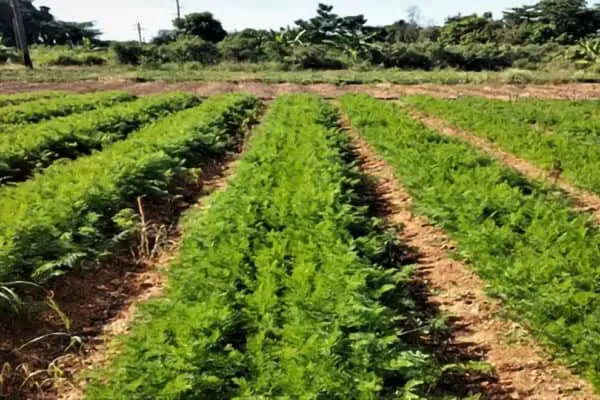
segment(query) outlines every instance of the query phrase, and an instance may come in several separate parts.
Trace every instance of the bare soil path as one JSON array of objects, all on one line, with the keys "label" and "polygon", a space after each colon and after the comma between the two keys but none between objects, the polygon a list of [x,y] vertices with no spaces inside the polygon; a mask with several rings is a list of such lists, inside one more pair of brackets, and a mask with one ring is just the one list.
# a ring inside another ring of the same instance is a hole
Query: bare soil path
[{"label": "bare soil path", "polygon": [[394,175],[393,171],[356,132],[349,130],[359,156],[362,167],[366,173],[376,179],[378,196],[387,205],[385,217],[390,223],[403,226],[399,238],[408,246],[414,248],[418,255],[416,262],[417,280],[429,289],[429,300],[437,304],[441,312],[450,316],[451,336],[449,345],[460,349],[467,354],[475,354],[492,365],[497,381],[482,381],[479,392],[482,399],[521,399],[542,400],[583,399],[587,400],[598,399],[590,385],[561,365],[555,364],[531,338],[525,330],[517,324],[497,318],[501,308],[501,303],[486,296],[484,282],[463,263],[452,259],[449,252],[456,247],[442,230],[434,226],[426,219],[412,213],[411,196],[401,185]]},{"label": "bare soil path", "polygon": [[39,83],[5,82],[0,83],[0,94],[14,93],[41,90],[62,90],[78,92],[87,92],[109,90],[124,90],[140,95],[173,91],[183,91],[195,93],[202,96],[209,96],[221,93],[234,92],[248,92],[265,99],[272,99],[278,95],[290,93],[311,93],[320,95],[326,98],[335,98],[346,93],[357,92],[365,93],[381,99],[395,99],[407,95],[415,94],[445,97],[455,97],[469,95],[508,100],[523,97],[531,97],[565,99],[600,99],[600,84],[579,83],[555,85],[513,85],[505,84],[483,85],[437,85],[433,84],[411,85],[402,85],[386,83],[360,85],[356,84],[339,86],[334,84],[302,84],[288,83],[270,84],[257,81],[221,82],[191,82],[171,83],[159,81],[147,82],[137,82],[125,79],[113,79],[111,80],[53,83]]},{"label": "bare soil path", "polygon": [[[409,109],[410,115],[431,129],[445,135],[455,137],[461,140],[465,141],[482,150],[498,161],[518,171],[522,174],[534,180],[546,180],[550,182],[549,172],[531,163],[503,150],[498,146],[488,140],[456,128],[449,123],[440,118],[430,116],[422,112],[413,109]],[[569,196],[578,210],[591,214],[596,223],[600,224],[600,196],[587,190],[581,189],[575,186],[561,178],[552,182]]]}]

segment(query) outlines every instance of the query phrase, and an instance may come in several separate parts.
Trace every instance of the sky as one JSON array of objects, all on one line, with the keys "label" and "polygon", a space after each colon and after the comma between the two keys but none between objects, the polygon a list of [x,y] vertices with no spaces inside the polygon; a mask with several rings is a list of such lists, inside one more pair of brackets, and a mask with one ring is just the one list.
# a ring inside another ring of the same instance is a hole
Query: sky
[{"label": "sky", "polygon": [[[155,36],[159,29],[169,29],[176,14],[176,0],[34,0],[36,6],[47,5],[57,19],[69,21],[95,21],[99,29],[104,33],[103,38],[111,40],[137,40],[136,23],[141,22],[143,37],[148,40]],[[209,11],[222,22],[225,29],[229,31],[247,28],[270,28],[277,29],[283,26],[292,25],[298,18],[307,19],[314,16],[319,0],[180,0],[183,14],[194,12]],[[440,23],[449,15],[477,13],[492,11],[495,16],[500,16],[502,11],[511,7],[534,3],[536,1],[520,0],[500,0],[482,1],[462,0],[428,0],[424,1],[402,0],[371,0],[367,1],[349,0],[320,0],[335,7],[333,11],[340,15],[364,14],[371,25],[387,24],[406,17],[406,9],[412,5],[416,5],[421,9],[424,24],[432,21]]]}]

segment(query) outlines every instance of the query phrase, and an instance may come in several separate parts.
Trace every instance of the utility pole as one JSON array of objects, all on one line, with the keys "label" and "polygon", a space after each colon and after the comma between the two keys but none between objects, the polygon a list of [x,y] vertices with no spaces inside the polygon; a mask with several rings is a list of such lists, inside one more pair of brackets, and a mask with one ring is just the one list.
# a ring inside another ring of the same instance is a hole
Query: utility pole
[{"label": "utility pole", "polygon": [[180,20],[181,18],[181,11],[180,0],[176,0],[177,14],[177,20]]},{"label": "utility pole", "polygon": [[19,3],[19,0],[9,0],[10,4],[13,14],[13,21],[15,33],[15,36],[18,48],[23,52],[24,60],[24,64],[28,69],[33,69],[33,64],[30,55],[28,47],[26,32],[25,31],[23,19]]},{"label": "utility pole", "polygon": [[142,28],[140,22],[137,23],[137,28],[139,40],[140,45],[142,45],[143,41],[142,36]]}]

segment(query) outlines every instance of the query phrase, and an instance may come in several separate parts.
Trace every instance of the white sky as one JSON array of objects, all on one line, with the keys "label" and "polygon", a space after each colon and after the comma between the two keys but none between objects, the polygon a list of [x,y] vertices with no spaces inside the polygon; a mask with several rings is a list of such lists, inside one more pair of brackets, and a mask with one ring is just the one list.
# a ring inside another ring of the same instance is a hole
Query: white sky
[{"label": "white sky", "polygon": [[[103,31],[105,39],[132,40],[138,38],[135,24],[139,21],[144,29],[143,36],[147,39],[152,38],[158,30],[170,28],[172,19],[176,16],[175,0],[34,0],[36,6],[45,5],[51,8],[51,12],[59,19],[70,21],[96,21],[99,29]],[[292,25],[294,20],[301,18],[307,19],[314,16],[319,1],[295,0],[181,0],[182,14],[194,12],[210,11],[222,22],[226,30],[236,30],[249,27],[258,28],[277,28],[288,25]],[[387,24],[406,17],[406,9],[411,5],[419,6],[426,22],[431,20],[442,22],[446,16],[460,13],[465,14],[476,12],[493,11],[495,16],[500,16],[502,10],[511,7],[534,2],[530,0],[496,0],[475,2],[467,0],[428,0],[424,1],[404,0],[373,0],[367,1],[345,0],[321,0],[326,4],[335,5],[334,12],[343,15],[365,14],[371,24]]]}]

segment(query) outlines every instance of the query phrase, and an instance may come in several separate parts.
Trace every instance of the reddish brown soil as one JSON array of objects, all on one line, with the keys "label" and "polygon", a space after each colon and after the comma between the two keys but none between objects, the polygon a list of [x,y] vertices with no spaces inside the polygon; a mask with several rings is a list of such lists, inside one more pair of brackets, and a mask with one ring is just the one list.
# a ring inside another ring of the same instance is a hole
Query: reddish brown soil
[{"label": "reddish brown soil", "polygon": [[455,137],[467,142],[484,151],[497,160],[510,167],[515,169],[524,175],[536,180],[550,180],[562,190],[569,195],[577,208],[582,211],[591,214],[595,221],[600,224],[600,196],[588,191],[578,188],[561,178],[555,180],[550,177],[551,173],[540,168],[501,149],[496,145],[485,139],[458,129],[441,119],[429,116],[421,112],[414,110],[410,111],[411,116],[430,128],[445,135]]},{"label": "reddish brown soil", "polygon": [[429,299],[436,304],[441,312],[451,317],[451,333],[450,344],[468,354],[475,354],[492,365],[497,380],[482,381],[478,392],[482,399],[522,399],[549,400],[572,399],[598,399],[589,384],[573,374],[563,366],[555,364],[535,343],[524,329],[517,324],[496,318],[501,309],[501,303],[485,295],[485,285],[464,263],[451,259],[449,252],[456,247],[442,230],[434,226],[426,219],[414,214],[411,205],[411,197],[395,177],[391,168],[385,163],[378,156],[360,136],[350,131],[365,172],[376,179],[378,196],[387,205],[385,217],[389,222],[404,227],[398,237],[419,254],[416,263],[418,281],[429,289]]},{"label": "reddish brown soil", "polygon": [[140,83],[125,79],[83,82],[45,83],[0,82],[0,94],[42,90],[62,90],[78,92],[84,92],[108,90],[125,90],[139,95],[172,91],[183,91],[195,93],[202,96],[208,96],[222,93],[242,91],[252,93],[264,99],[271,99],[280,94],[293,93],[313,93],[328,98],[334,98],[346,93],[357,92],[366,93],[381,99],[392,99],[412,94],[425,94],[443,97],[454,97],[472,95],[504,99],[512,99],[520,97],[532,97],[566,99],[600,99],[600,84],[584,84],[580,83],[555,85],[511,85],[505,84],[483,85],[440,85],[428,84],[418,85],[374,84],[337,86],[333,84],[295,84],[291,83],[269,84],[256,81],[224,82],[193,82],[169,83],[158,81]]},{"label": "reddish brown soil", "polygon": [[[174,224],[169,231],[169,240],[165,242],[165,248],[153,259],[137,261],[130,254],[123,254],[93,270],[83,271],[74,271],[51,283],[50,289],[54,294],[54,299],[72,322],[69,333],[81,338],[83,345],[65,355],[64,351],[69,342],[68,338],[60,337],[46,339],[21,350],[17,349],[29,340],[53,332],[65,332],[65,326],[54,312],[42,311],[28,320],[6,316],[0,325],[0,367],[6,363],[11,369],[4,371],[4,382],[0,387],[0,398],[19,399],[76,399],[82,397],[76,381],[77,372],[101,364],[104,360],[106,343],[117,335],[126,332],[137,304],[161,293],[164,285],[164,277],[160,270],[176,253],[178,239],[181,233]],[[202,206],[206,194],[222,188],[230,175],[234,157],[216,162],[207,163],[202,166],[202,184],[196,188],[189,188],[191,192],[187,198],[195,202],[195,206]],[[171,224],[188,204],[183,203],[172,207],[147,205],[145,212],[147,218]],[[42,371],[57,357],[62,358],[55,364],[61,368],[63,376],[59,377],[40,372],[24,386],[20,387],[27,375],[35,371]]]}]

